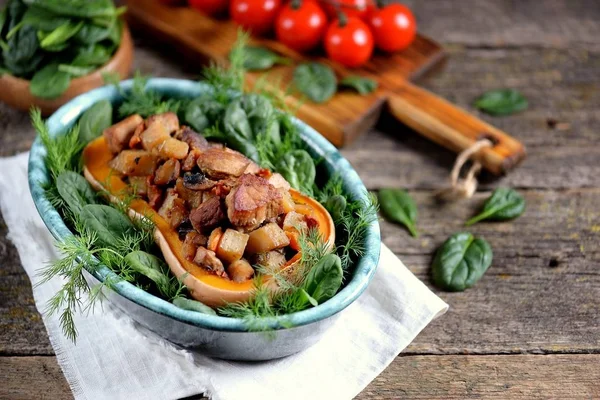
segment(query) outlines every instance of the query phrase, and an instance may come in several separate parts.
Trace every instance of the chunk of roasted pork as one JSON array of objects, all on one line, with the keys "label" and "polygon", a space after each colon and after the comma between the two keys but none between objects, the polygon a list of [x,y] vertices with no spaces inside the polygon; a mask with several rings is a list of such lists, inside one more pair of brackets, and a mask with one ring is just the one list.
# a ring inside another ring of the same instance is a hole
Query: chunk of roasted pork
[{"label": "chunk of roasted pork", "polygon": [[283,198],[282,194],[265,179],[256,175],[245,174],[240,177],[236,185],[226,197],[227,215],[232,224],[248,231],[258,228],[265,220],[269,220],[276,217],[283,212],[282,200]]},{"label": "chunk of roasted pork", "polygon": [[247,167],[250,163],[249,159],[240,153],[220,148],[211,148],[202,152],[197,159],[197,164],[201,171],[212,179],[221,179],[226,178],[229,176],[238,177],[242,175]]},{"label": "chunk of roasted pork", "polygon": [[225,217],[221,200],[219,197],[213,197],[202,203],[195,209],[190,212],[189,218],[192,225],[198,232],[206,232],[217,226]]},{"label": "chunk of roasted pork", "polygon": [[130,140],[138,126],[143,123],[143,118],[139,115],[135,114],[107,128],[103,131],[103,135],[107,143],[109,150],[113,153],[118,153],[127,148]]}]

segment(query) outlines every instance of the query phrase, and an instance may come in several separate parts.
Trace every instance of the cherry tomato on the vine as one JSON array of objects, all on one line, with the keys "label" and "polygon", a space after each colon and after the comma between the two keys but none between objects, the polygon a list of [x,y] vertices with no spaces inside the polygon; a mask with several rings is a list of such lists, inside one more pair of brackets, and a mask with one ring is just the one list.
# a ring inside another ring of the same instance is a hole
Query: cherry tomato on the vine
[{"label": "cherry tomato on the vine", "polygon": [[327,28],[327,16],[316,0],[293,0],[282,8],[275,22],[275,30],[277,38],[280,42],[297,51],[307,51],[316,47],[320,42]]},{"label": "cherry tomato on the vine", "polygon": [[368,18],[368,22],[373,34],[376,46],[383,51],[392,52],[404,49],[412,43],[416,35],[417,30],[415,18],[410,9],[403,5],[395,3],[391,3],[381,8],[372,9]]},{"label": "cherry tomato on the vine", "polygon": [[264,34],[271,30],[273,24],[281,5],[281,0],[231,0],[230,7],[230,16],[236,23],[255,34]]},{"label": "cherry tomato on the vine", "polygon": [[208,15],[214,15],[223,14],[227,9],[229,5],[229,0],[188,0],[189,5],[193,8],[198,10]]},{"label": "cherry tomato on the vine", "polygon": [[325,3],[325,9],[327,13],[332,19],[338,17],[338,4],[339,6],[339,11],[343,12],[347,17],[355,17],[363,19],[366,19],[368,15],[370,9],[373,8],[375,4],[374,0],[333,0],[330,2]]},{"label": "cherry tomato on the vine", "polygon": [[326,33],[325,40],[325,49],[327,54],[330,59],[349,67],[358,67],[368,61],[371,56],[374,47],[372,34],[368,26],[361,20],[355,17],[347,18],[343,17],[331,23]]}]

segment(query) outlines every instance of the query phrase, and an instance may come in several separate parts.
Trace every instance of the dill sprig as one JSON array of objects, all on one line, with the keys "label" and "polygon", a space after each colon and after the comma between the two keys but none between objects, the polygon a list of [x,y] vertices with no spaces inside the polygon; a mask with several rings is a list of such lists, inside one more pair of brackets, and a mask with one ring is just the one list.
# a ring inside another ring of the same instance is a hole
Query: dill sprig
[{"label": "dill sprig", "polygon": [[[123,103],[119,107],[118,112],[121,117],[129,116],[134,114],[138,114],[145,118],[145,117],[170,111],[178,113],[185,102],[181,99],[169,98],[165,99],[160,93],[146,89],[148,81],[148,77],[144,76],[137,70],[134,76],[132,88],[129,92],[121,92],[124,97]],[[118,81],[115,86],[120,89]]]},{"label": "dill sprig", "polygon": [[238,35],[236,40],[232,47],[229,57],[230,61],[229,68],[213,62],[207,67],[203,68],[203,76],[204,80],[215,88],[215,97],[218,101],[225,102],[229,100],[230,95],[230,91],[242,92],[244,88],[244,78],[246,70],[244,68],[244,50],[249,38],[249,34],[238,29]]},{"label": "dill sprig", "polygon": [[377,219],[378,204],[373,196],[369,194],[368,199],[363,201],[359,200],[347,203],[345,210],[339,214],[339,218],[335,223],[338,233],[342,235],[337,240],[340,244],[335,252],[341,257],[342,268],[346,273],[350,271],[352,264],[355,259],[364,255],[365,249],[364,239],[369,226]]},{"label": "dill sprig", "polygon": [[45,161],[53,182],[61,172],[68,170],[77,172],[81,172],[81,161],[78,156],[83,148],[83,144],[79,142],[79,126],[76,125],[64,134],[56,135],[54,138],[50,137],[48,126],[42,119],[40,109],[34,106],[30,111],[30,115],[33,127],[39,135],[42,142],[47,152]]}]

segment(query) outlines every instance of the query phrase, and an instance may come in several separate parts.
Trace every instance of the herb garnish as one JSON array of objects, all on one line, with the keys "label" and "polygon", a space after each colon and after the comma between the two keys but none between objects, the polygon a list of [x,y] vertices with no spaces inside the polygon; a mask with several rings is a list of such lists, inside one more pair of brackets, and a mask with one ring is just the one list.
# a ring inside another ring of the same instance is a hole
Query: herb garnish
[{"label": "herb garnish", "polygon": [[458,233],[453,235],[438,249],[432,265],[433,280],[436,285],[441,288],[452,291],[462,291],[473,286],[483,275],[491,264],[493,257],[492,250],[488,242],[481,238],[475,238],[471,233]]},{"label": "herb garnish", "polygon": [[470,219],[466,223],[466,227],[483,220],[489,220],[502,221],[517,218],[524,212],[525,206],[525,201],[522,195],[510,188],[497,188],[486,201],[480,214]]},{"label": "herb garnish", "polygon": [[340,86],[352,88],[362,95],[366,95],[376,90],[378,86],[378,82],[372,79],[363,77],[356,75],[351,75],[346,77],[340,81]]},{"label": "herb garnish", "polygon": [[512,89],[499,89],[497,90],[492,90],[485,93],[475,101],[474,106],[479,109],[489,114],[497,116],[509,115],[524,110],[528,108],[528,101],[519,91]]}]

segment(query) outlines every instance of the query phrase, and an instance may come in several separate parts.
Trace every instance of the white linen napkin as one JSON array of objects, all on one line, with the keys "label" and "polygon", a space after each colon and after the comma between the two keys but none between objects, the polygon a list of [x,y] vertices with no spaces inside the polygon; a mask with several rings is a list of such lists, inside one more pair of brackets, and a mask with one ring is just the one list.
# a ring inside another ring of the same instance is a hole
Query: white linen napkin
[{"label": "white linen napkin", "polygon": [[37,287],[37,271],[56,255],[53,246],[53,239],[38,215],[30,195],[27,180],[27,165],[28,153],[0,160],[0,208],[9,231],[9,237],[17,249],[23,266],[32,283],[36,306],[41,314],[59,363],[76,399],[173,399],[204,393],[214,399],[231,400],[242,399],[351,399],[367,386],[416,336],[431,320],[445,312],[449,307],[413,275],[383,243],[379,268],[367,290],[356,302],[342,312],[341,316],[316,345],[298,354],[274,361],[251,363],[234,362],[212,359],[201,354],[180,349],[141,327],[106,301],[92,313],[76,316],[75,322],[79,333],[76,345],[64,337],[59,326],[58,316],[44,313],[47,300],[58,291],[62,282],[57,278]]}]

